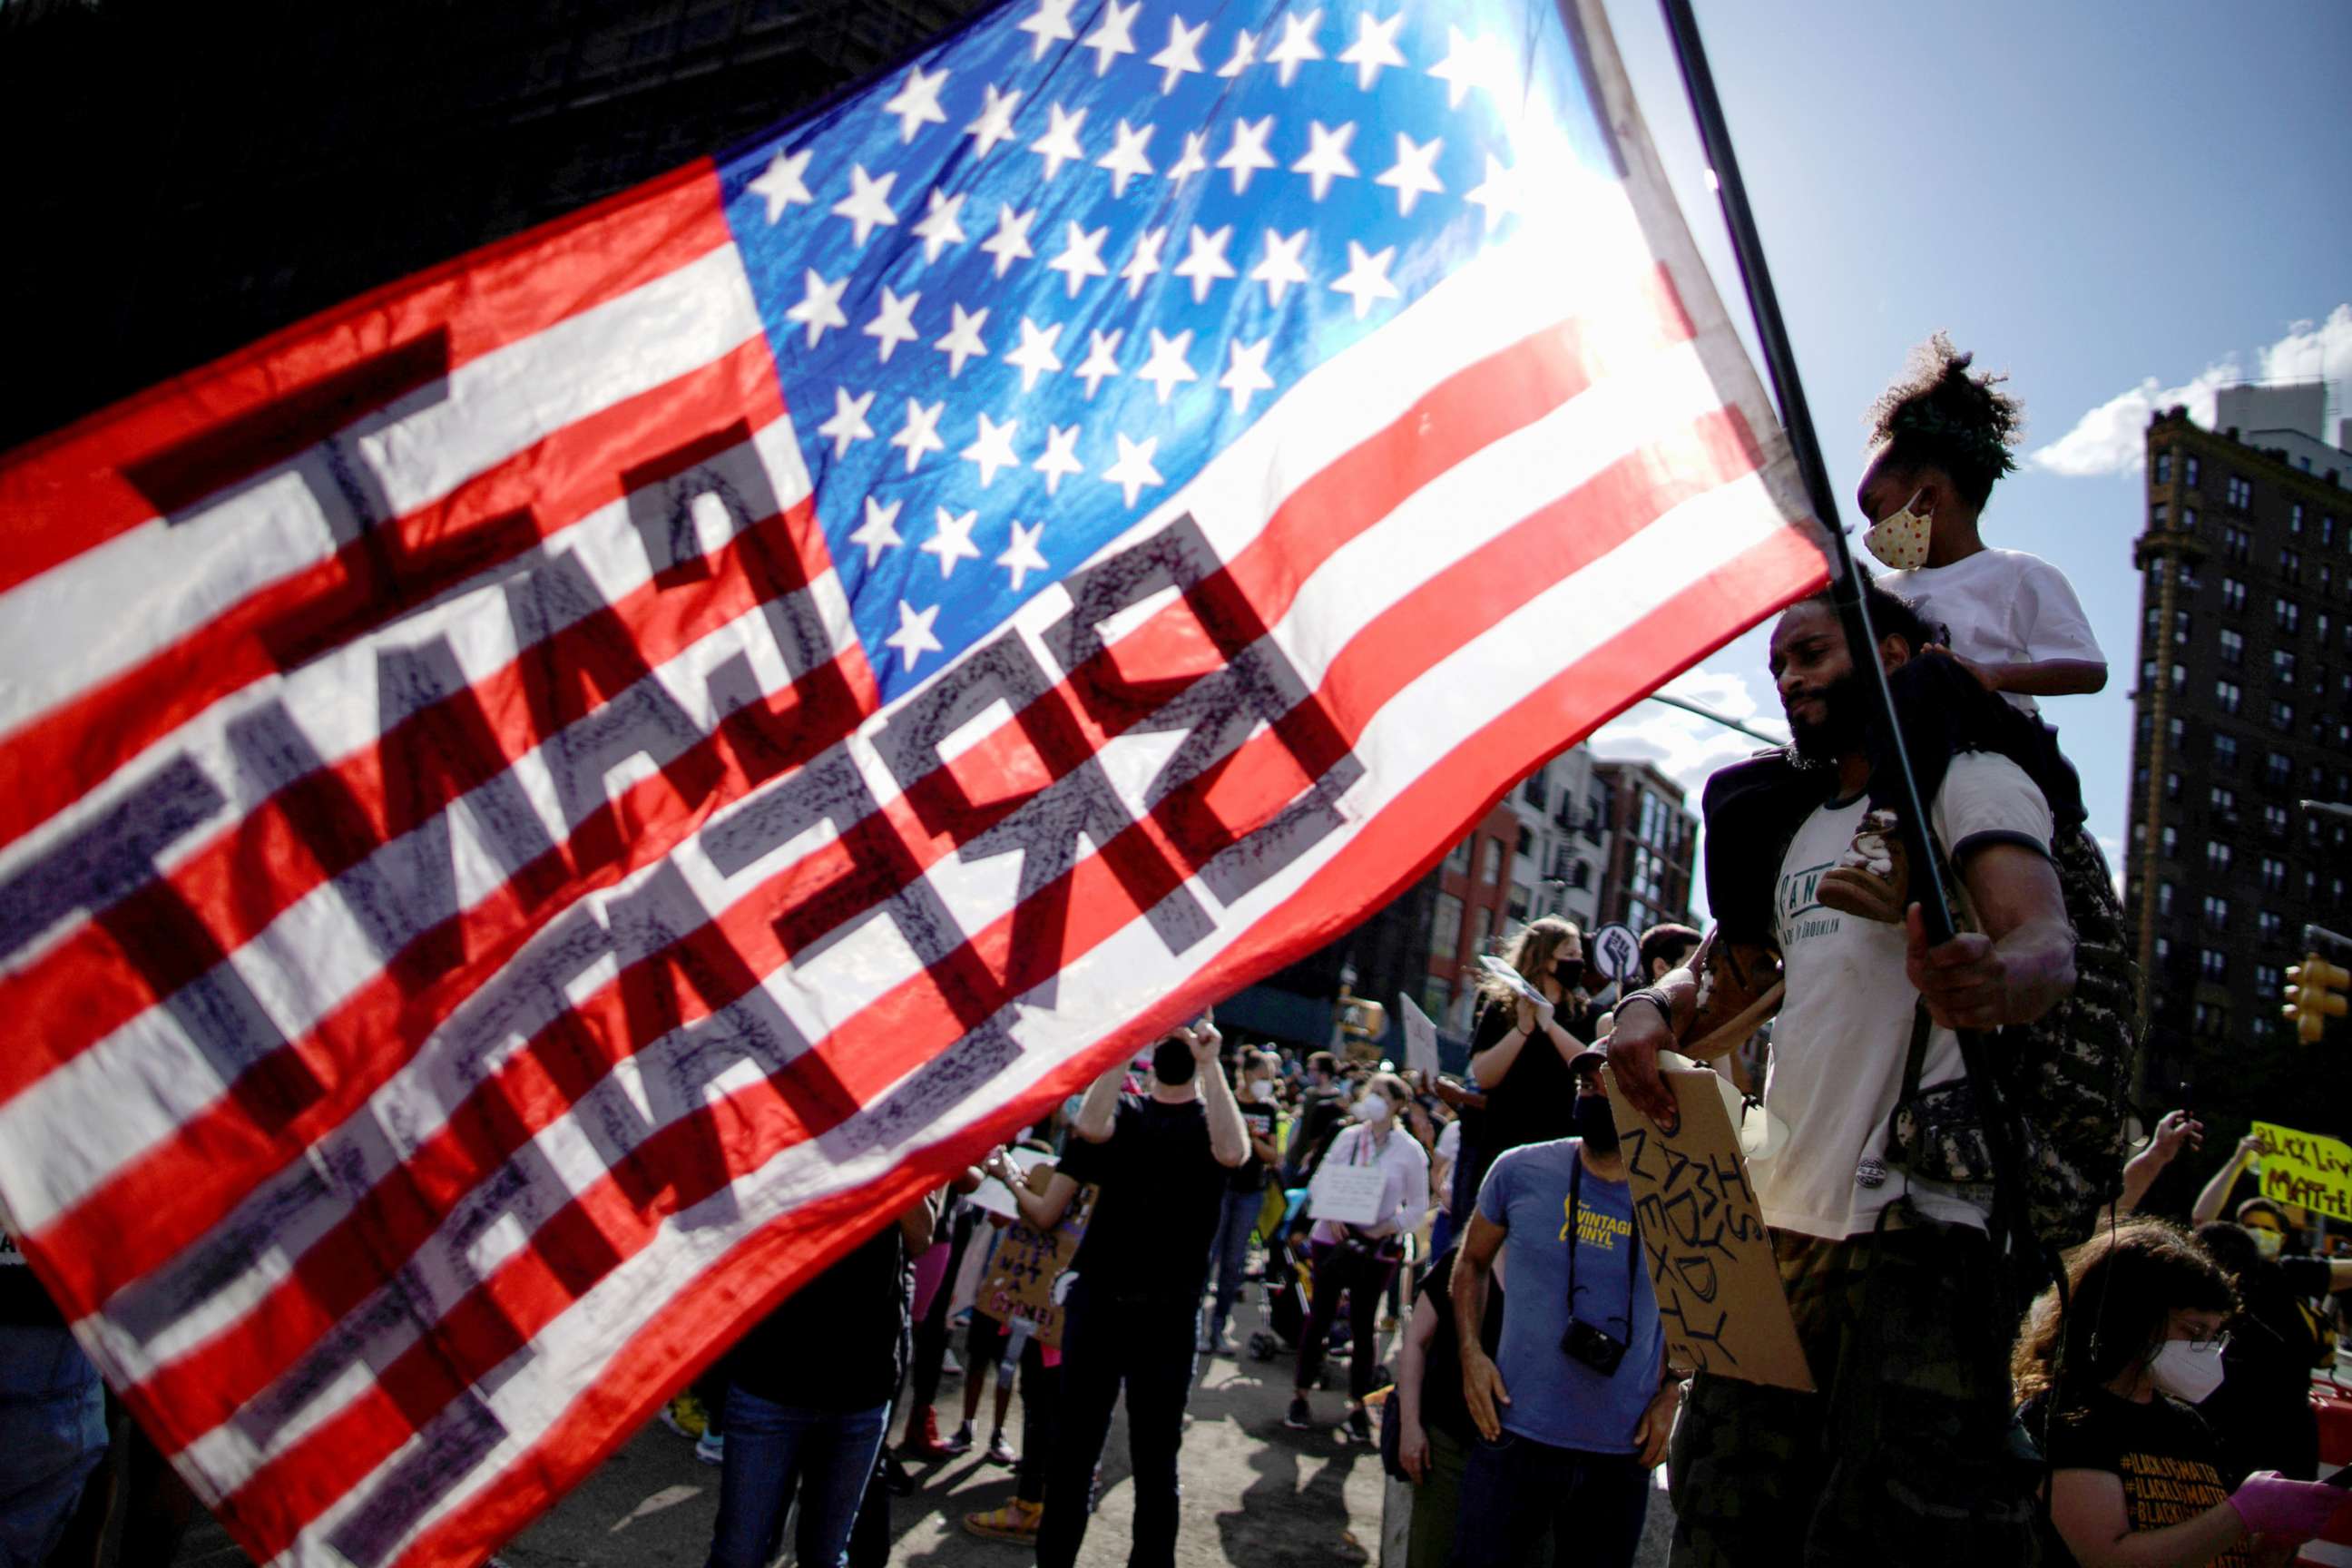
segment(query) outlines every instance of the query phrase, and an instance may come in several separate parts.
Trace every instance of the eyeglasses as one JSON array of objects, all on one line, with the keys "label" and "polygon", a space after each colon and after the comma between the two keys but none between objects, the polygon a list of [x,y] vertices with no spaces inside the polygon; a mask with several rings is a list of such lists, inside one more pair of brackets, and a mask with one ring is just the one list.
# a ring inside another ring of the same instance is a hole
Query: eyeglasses
[{"label": "eyeglasses", "polygon": [[2220,1354],[2225,1352],[2231,1342],[2231,1337],[2229,1331],[2223,1331],[2209,1339],[2192,1339],[2187,1342],[2192,1350],[2200,1353]]}]

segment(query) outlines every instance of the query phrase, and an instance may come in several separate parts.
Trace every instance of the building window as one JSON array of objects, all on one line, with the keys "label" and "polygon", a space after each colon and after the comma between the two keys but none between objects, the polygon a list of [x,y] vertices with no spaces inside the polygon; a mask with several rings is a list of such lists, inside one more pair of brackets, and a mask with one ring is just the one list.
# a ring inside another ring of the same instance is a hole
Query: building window
[{"label": "building window", "polygon": [[2229,900],[2218,895],[2207,894],[2201,899],[2200,910],[2202,921],[2207,928],[2217,930],[2226,929],[2229,919]]},{"label": "building window", "polygon": [[2192,1034],[2200,1037],[2216,1039],[2226,1038],[2229,1033],[2230,1013],[2226,1005],[2200,1001],[2193,1004]]},{"label": "building window", "polygon": [[2263,891],[2273,893],[2284,893],[2286,883],[2286,866],[2284,860],[2274,857],[2264,856],[2260,862],[2259,873]]},{"label": "building window", "polygon": [[2236,579],[2225,576],[2221,585],[2221,602],[2223,609],[2230,613],[2237,614],[2244,611],[2247,597],[2245,584]]},{"label": "building window", "polygon": [[1522,789],[1523,799],[1539,811],[1544,810],[1547,805],[1545,780],[1539,770],[1525,781]]},{"label": "building window", "polygon": [[2257,964],[2255,971],[2255,987],[2258,995],[2266,998],[2279,994],[2283,979],[2279,967],[2272,964]]},{"label": "building window", "polygon": [[1458,963],[1464,910],[1463,901],[1455,896],[1440,892],[1431,935],[1430,956],[1433,962],[1447,964]]},{"label": "building window", "polygon": [[2209,805],[2214,813],[2226,818],[2233,818],[2236,811],[2234,790],[2224,786],[2215,785],[2210,787],[2209,794]]},{"label": "building window", "polygon": [[2183,609],[2175,611],[2173,632],[2173,639],[2177,645],[2186,645],[2190,639],[2192,621],[2190,612]]},{"label": "building window", "polygon": [[2231,868],[2232,848],[2228,843],[2216,840],[2207,844],[2207,867],[2209,871],[2217,874],[2225,874]]},{"label": "building window", "polygon": [[2158,452],[2155,458],[2154,479],[2157,484],[2168,484],[2171,482],[2172,452],[2169,447]]},{"label": "building window", "polygon": [[2168,937],[2159,935],[2155,941],[2154,952],[2157,963],[2160,965],[2167,963],[2169,960],[2170,945]]},{"label": "building window", "polygon": [[1499,838],[1489,838],[1486,874],[1483,880],[1489,884],[1499,886],[1504,881],[1506,858],[1508,850]]},{"label": "building window", "polygon": [[1523,922],[1528,919],[1532,899],[1531,889],[1526,884],[1515,881],[1510,886],[1508,903],[1508,911],[1512,921]]},{"label": "building window", "polygon": [[2235,737],[2226,734],[2217,734],[2214,739],[2214,761],[2216,768],[2221,771],[2234,772],[2238,762],[2238,743]]},{"label": "building window", "polygon": [[2284,918],[2275,910],[2264,909],[2257,912],[2258,934],[2263,942],[2274,943],[2284,940]]},{"label": "building window", "polygon": [[2323,514],[2320,528],[2320,542],[2323,546],[2333,547],[2336,542],[2337,521],[2334,515]]},{"label": "building window", "polygon": [[2160,853],[2167,860],[2178,858],[2178,828],[2172,825],[2166,825],[2160,828]]},{"label": "building window", "polygon": [[2200,947],[2199,956],[2200,977],[2204,980],[2218,983],[2227,980],[2227,954],[2223,951]]},{"label": "building window", "polygon": [[2286,732],[2291,732],[2294,725],[2294,709],[2292,704],[2283,700],[2274,700],[2270,704],[2270,722],[2274,729]]},{"label": "building window", "polygon": [[2233,524],[2224,526],[2222,535],[2222,547],[2225,559],[2234,563],[2243,563],[2249,559],[2251,545],[2251,535],[2244,530]]},{"label": "building window", "polygon": [[2305,509],[2304,504],[2298,501],[2290,505],[2289,530],[2290,535],[2300,536],[2304,531]]},{"label": "building window", "polygon": [[2199,488],[2200,484],[2200,459],[2196,454],[2187,454],[2184,460],[2183,470],[2184,484],[2192,489]]},{"label": "building window", "polygon": [[2300,621],[2300,606],[2296,601],[2280,596],[2274,602],[2274,616],[2278,629],[2290,634],[2298,633]]},{"label": "building window", "polygon": [[2263,826],[2267,836],[2275,838],[2282,838],[2286,836],[2288,823],[2287,811],[2284,805],[2271,802],[2263,806]]},{"label": "building window", "polygon": [[2289,786],[2292,781],[2292,763],[2289,756],[2275,751],[2267,752],[2265,763],[2265,782],[2270,788],[2282,790]]},{"label": "building window", "polygon": [[2290,649],[2274,648],[2273,654],[2273,684],[2291,686],[2294,683],[2296,668],[2295,656]]},{"label": "building window", "polygon": [[2223,663],[2233,666],[2242,665],[2243,660],[2244,640],[2242,635],[2235,629],[2226,627],[2221,631],[2218,640],[2221,658]]},{"label": "building window", "polygon": [[2282,575],[2291,582],[2300,582],[2300,552],[2291,547],[2282,548],[2280,563]]},{"label": "building window", "polygon": [[1537,852],[1533,829],[1523,824],[1518,826],[1517,836],[1517,854],[1525,857],[1531,857]]},{"label": "building window", "polygon": [[2164,795],[2167,801],[2177,801],[2180,798],[2181,780],[2180,774],[2176,771],[2168,771],[2165,780]]},{"label": "building window", "polygon": [[2165,502],[2157,502],[2150,507],[2150,526],[2152,531],[2161,531],[2167,528],[2168,521],[2168,509]]},{"label": "building window", "polygon": [[2250,481],[2241,475],[2231,474],[2225,478],[2225,501],[2230,507],[2241,510],[2251,510],[2252,488]]},{"label": "building window", "polygon": [[1473,961],[1480,954],[1487,952],[1493,933],[1494,912],[1491,907],[1481,904],[1473,912],[1473,928],[1471,955]]},{"label": "building window", "polygon": [[2233,715],[2240,711],[2242,698],[2241,687],[2235,681],[2221,680],[2216,682],[2215,693],[2217,701],[2225,712]]},{"label": "building window", "polygon": [[2159,916],[2168,917],[2171,914],[2175,889],[2173,884],[2168,879],[2160,879],[2158,886],[2157,906]]},{"label": "building window", "polygon": [[1467,872],[1473,866],[1475,835],[1468,835],[1450,851],[1445,863],[1448,869]]}]

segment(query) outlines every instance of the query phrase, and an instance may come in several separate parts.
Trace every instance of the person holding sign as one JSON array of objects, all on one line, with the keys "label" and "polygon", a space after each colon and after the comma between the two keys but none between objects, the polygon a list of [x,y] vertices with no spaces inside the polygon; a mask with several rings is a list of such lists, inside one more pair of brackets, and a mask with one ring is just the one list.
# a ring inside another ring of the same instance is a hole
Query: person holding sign
[{"label": "person holding sign", "polygon": [[1475,1200],[1488,1166],[1504,1151],[1528,1143],[1554,1140],[1570,1134],[1573,1093],[1566,1064],[1587,1047],[1574,1029],[1585,1021],[1587,968],[1581,933],[1575,922],[1548,915],[1525,927],[1504,960],[1486,960],[1479,984],[1480,1009],[1474,1026],[1470,1069],[1477,1087],[1487,1097],[1475,1140],[1467,1135],[1453,1193],[1456,1212],[1465,1211]]},{"label": "person holding sign", "polygon": [[1386,1073],[1374,1076],[1353,1109],[1355,1121],[1336,1135],[1319,1170],[1309,1209],[1316,1220],[1308,1240],[1313,1258],[1311,1306],[1299,1342],[1294,1395],[1284,1426],[1304,1431],[1314,1426],[1307,1392],[1317,1380],[1340,1296],[1349,1298],[1351,1341],[1348,1433],[1367,1443],[1372,1435],[1362,1401],[1370,1391],[1378,1360],[1377,1319],[1379,1304],[1403,1255],[1403,1237],[1418,1226],[1427,1209],[1428,1162],[1423,1145],[1398,1124],[1411,1093],[1399,1077]]},{"label": "person holding sign", "polygon": [[1152,1051],[1150,1091],[1143,1097],[1122,1097],[1126,1063],[1116,1064],[1089,1088],[1055,1181],[1097,1184],[1101,1192],[1071,1268],[1076,1278],[1067,1296],[1061,1347],[1062,1424],[1055,1436],[1037,1543],[1042,1568],[1072,1568],[1088,1527],[1091,1483],[1122,1388],[1126,1395],[1135,1495],[1130,1565],[1173,1564],[1179,1525],[1177,1461],[1194,1365],[1200,1307],[1227,1175],[1249,1154],[1245,1126],[1219,1060],[1220,1036],[1207,1016],[1164,1037]]},{"label": "person holding sign", "polygon": [[[1763,1105],[1787,1132],[1785,1143],[1754,1168],[1753,1184],[1817,1393],[1766,1386],[1708,1372],[1695,1378],[1675,1445],[1677,1568],[1749,1563],[1882,1562],[1895,1542],[1906,1563],[1973,1564],[2032,1561],[2032,1505],[2008,1454],[2007,1330],[1985,1189],[1947,1185],[1909,1175],[1889,1135],[1906,1078],[1951,1104],[1967,1074],[1955,1028],[1985,1031],[2038,1019],[2074,988],[2074,936],[2050,851],[2054,818],[2044,796],[2016,762],[1989,752],[1953,755],[1927,811],[1979,927],[1931,949],[1916,905],[1902,926],[1852,917],[1821,902],[1820,881],[1845,851],[1866,804],[1870,705],[1834,604],[1824,593],[1787,610],[1770,638],[1770,666],[1806,777],[1818,778],[1822,802],[1798,821],[1777,862],[1750,854],[1748,879],[1714,906],[1757,912],[1757,929],[1714,932],[1694,966],[1621,1002],[1608,1057],[1630,1103],[1663,1124],[1676,1113],[1658,1073],[1657,1054],[1685,1037],[1729,1047],[1709,1018],[1778,963],[1784,983]],[[1930,638],[1912,607],[1875,586],[1867,589],[1882,668],[1901,668]]]}]

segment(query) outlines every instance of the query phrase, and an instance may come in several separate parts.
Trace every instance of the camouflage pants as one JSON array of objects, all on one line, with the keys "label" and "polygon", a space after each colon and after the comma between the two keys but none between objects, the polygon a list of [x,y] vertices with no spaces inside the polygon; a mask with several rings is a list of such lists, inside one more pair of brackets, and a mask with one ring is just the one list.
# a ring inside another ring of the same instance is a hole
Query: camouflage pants
[{"label": "camouflage pants", "polygon": [[1819,1393],[1802,1393],[1699,1373],[1685,1402],[1670,1449],[1670,1487],[1677,1515],[1672,1563],[1678,1568],[1778,1563],[2031,1564],[2037,1561],[2032,1468],[2007,1443],[2011,1402],[2006,1363],[2015,1327],[2000,1305],[1991,1248],[1981,1232],[1915,1219],[1875,1235],[1832,1242],[1785,1232],[1773,1237],[1781,1279]]}]

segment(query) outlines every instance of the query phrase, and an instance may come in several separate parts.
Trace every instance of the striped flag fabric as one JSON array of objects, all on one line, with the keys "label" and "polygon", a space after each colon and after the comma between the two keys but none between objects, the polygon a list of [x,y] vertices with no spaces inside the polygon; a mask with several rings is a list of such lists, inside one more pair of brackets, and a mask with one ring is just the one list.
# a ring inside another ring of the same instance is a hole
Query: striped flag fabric
[{"label": "striped flag fabric", "polygon": [[364,298],[0,459],[0,1006],[17,1023],[0,1066],[0,1204],[24,1251],[115,1387],[257,1562],[378,1567],[475,1563],[602,1460],[736,1332],[919,1193],[1142,1040],[1349,927],[1418,876],[1517,776],[1826,575],[1783,441],[1683,229],[1594,1],[1014,0],[757,142]]}]

